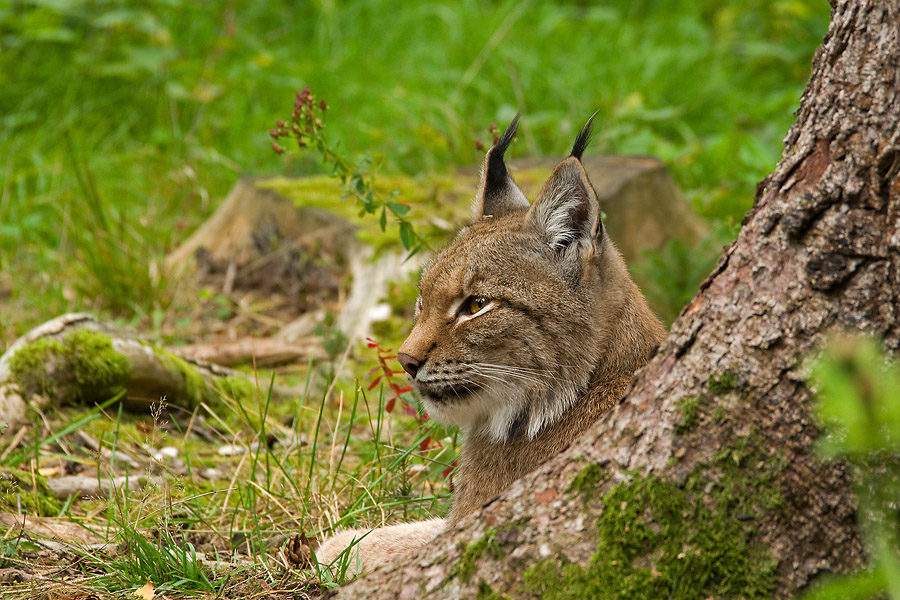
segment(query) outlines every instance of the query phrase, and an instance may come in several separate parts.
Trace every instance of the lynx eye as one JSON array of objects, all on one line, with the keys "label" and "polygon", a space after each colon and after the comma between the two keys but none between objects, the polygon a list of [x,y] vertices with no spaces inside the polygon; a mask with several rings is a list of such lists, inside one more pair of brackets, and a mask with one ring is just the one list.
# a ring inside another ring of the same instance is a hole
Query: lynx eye
[{"label": "lynx eye", "polygon": [[467,301],[466,308],[468,313],[473,315],[478,313],[486,306],[488,302],[485,298],[481,297],[472,297]]}]

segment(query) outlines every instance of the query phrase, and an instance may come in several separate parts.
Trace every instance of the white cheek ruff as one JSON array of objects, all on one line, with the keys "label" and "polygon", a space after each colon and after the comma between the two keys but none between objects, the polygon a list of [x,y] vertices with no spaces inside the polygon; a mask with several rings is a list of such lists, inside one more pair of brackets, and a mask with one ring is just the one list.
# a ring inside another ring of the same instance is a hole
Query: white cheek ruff
[{"label": "white cheek ruff", "polygon": [[560,388],[536,390],[530,387],[523,388],[510,384],[506,385],[492,384],[461,400],[447,403],[435,402],[422,394],[425,410],[433,420],[441,424],[467,427],[473,432],[487,437],[493,441],[500,443],[508,441],[515,423],[523,414],[527,415],[525,423],[525,433],[530,440],[536,437],[543,429],[552,425],[573,405],[578,395],[575,384],[566,384]]},{"label": "white cheek ruff", "polygon": [[421,395],[426,413],[436,422],[444,425],[455,426],[467,426],[482,419],[484,415],[486,404],[482,398],[483,391],[478,391],[462,400],[456,400],[448,404],[434,401],[424,394]]}]

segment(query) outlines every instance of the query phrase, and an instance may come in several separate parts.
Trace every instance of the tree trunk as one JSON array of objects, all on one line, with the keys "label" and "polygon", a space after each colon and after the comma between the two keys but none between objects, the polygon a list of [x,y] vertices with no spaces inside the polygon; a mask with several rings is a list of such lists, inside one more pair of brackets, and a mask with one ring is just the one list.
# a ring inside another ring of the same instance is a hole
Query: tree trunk
[{"label": "tree trunk", "polygon": [[738,240],[728,248],[696,297],[683,311],[656,356],[636,378],[625,400],[569,449],[512,486],[505,494],[417,553],[339,589],[338,598],[382,598],[619,597],[790,597],[823,572],[852,570],[865,562],[846,465],[819,461],[813,449],[818,430],[810,415],[810,391],[804,383],[802,361],[835,329],[863,330],[882,336],[887,349],[900,347],[900,127],[900,0],[833,0],[832,25],[814,60],[812,76],[777,170],[761,183]]}]

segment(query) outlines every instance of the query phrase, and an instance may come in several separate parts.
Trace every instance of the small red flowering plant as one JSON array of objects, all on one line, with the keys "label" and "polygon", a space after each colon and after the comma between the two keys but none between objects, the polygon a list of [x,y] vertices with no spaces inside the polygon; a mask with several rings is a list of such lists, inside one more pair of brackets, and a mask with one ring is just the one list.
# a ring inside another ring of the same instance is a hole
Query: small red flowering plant
[{"label": "small red flowering plant", "polygon": [[[378,365],[370,370],[367,374],[372,378],[367,389],[371,391],[381,384],[390,396],[385,405],[385,412],[392,413],[397,406],[398,399],[404,413],[413,417],[422,425],[430,418],[421,408],[420,404],[409,396],[414,391],[407,381],[403,369],[397,369],[388,361],[396,361],[396,356],[390,348],[383,348],[380,343],[372,338],[366,338],[367,346],[376,351]],[[420,444],[420,451],[443,447],[441,442],[429,435]],[[445,479],[450,469],[444,475]]]},{"label": "small red flowering plant", "polygon": [[389,218],[397,224],[401,243],[411,256],[428,246],[425,238],[415,230],[414,226],[406,216],[410,209],[410,205],[397,201],[400,191],[394,190],[385,195],[379,192],[375,186],[376,161],[370,156],[366,156],[355,162],[340,154],[328,141],[323,133],[328,103],[318,98],[306,87],[296,94],[293,111],[288,119],[276,121],[276,126],[268,131],[273,140],[271,146],[276,154],[282,154],[287,150],[280,142],[287,140],[294,140],[299,150],[311,149],[320,153],[324,162],[331,164],[334,176],[340,179],[344,198],[354,198],[360,208],[360,216],[367,214],[379,214],[379,224],[382,231],[386,231]]},{"label": "small red flowering plant", "polygon": [[[489,134],[492,138],[492,145],[496,145],[500,139],[500,132],[499,128],[496,124],[492,122],[489,126],[488,130]],[[475,146],[478,151],[486,151],[487,147],[481,140],[475,139]]]}]

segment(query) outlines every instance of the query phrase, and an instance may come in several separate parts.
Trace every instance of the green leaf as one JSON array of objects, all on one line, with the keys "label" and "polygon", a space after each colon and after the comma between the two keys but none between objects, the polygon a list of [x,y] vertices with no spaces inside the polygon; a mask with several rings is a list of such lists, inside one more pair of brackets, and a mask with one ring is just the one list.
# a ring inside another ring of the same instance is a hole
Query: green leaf
[{"label": "green leaf", "polygon": [[417,244],[416,247],[409,251],[409,252],[403,261],[404,264],[408,261],[420,251],[424,248],[423,244]]},{"label": "green leaf", "polygon": [[823,420],[832,434],[822,440],[823,450],[829,456],[865,453],[873,449],[871,442],[871,424],[855,381],[854,373],[838,360],[827,355],[813,367],[813,378],[818,389],[818,416]]},{"label": "green leaf", "polygon": [[165,83],[164,89],[168,97],[174,100],[189,100],[191,97],[191,93],[181,82],[170,80]]},{"label": "green leaf", "polygon": [[400,238],[403,245],[406,250],[410,250],[413,246],[415,239],[415,234],[412,225],[407,221],[402,221],[400,224]]},{"label": "green leaf", "polygon": [[395,214],[399,216],[403,216],[407,214],[411,208],[409,205],[398,203],[392,202],[388,202],[387,205],[390,210]]},{"label": "green leaf", "polygon": [[831,576],[822,583],[818,585],[802,596],[802,600],[866,600],[881,595],[885,589],[885,578],[880,572],[870,572],[866,571],[851,575],[845,575]]},{"label": "green leaf", "polygon": [[386,229],[387,222],[386,211],[383,207],[382,209],[379,223],[382,231],[384,232]]},{"label": "green leaf", "polygon": [[897,363],[887,361],[878,341],[870,338],[857,338],[845,336],[832,339],[824,356],[817,360],[811,372],[817,399],[816,412],[830,434],[820,441],[820,448],[826,456],[844,456],[853,457],[880,450],[900,451],[900,368]]}]

